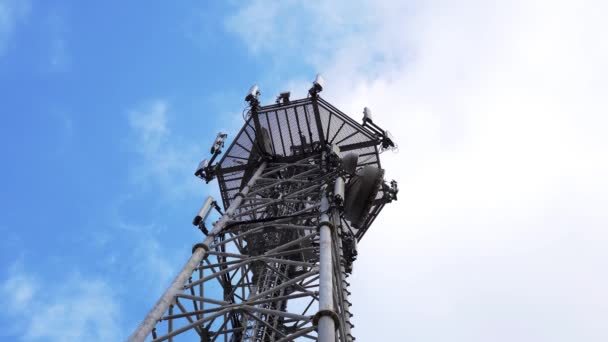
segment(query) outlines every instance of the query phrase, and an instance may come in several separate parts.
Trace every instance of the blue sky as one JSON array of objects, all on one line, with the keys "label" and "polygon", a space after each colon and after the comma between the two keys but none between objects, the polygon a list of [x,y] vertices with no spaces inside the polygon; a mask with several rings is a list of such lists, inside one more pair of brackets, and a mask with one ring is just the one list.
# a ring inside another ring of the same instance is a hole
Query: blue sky
[{"label": "blue sky", "polygon": [[[191,217],[202,200],[211,190],[192,176],[199,159],[203,157],[218,130],[239,127],[235,118],[243,107],[242,94],[254,82],[262,77],[259,58],[251,58],[240,38],[224,29],[223,19],[234,7],[207,7],[193,1],[169,6],[161,2],[119,3],[36,2],[2,1],[0,7],[1,32],[0,59],[0,88],[3,106],[0,133],[5,161],[0,172],[4,180],[0,197],[2,205],[0,261],[2,279],[25,278],[14,288],[5,285],[6,292],[24,291],[21,303],[1,314],[1,339],[57,340],[54,334],[45,330],[62,320],[70,327],[72,320],[44,310],[69,310],[68,318],[84,310],[83,326],[93,325],[88,340],[104,340],[104,336],[123,337],[148,310],[163,287],[189,253],[189,246],[200,238],[190,224]],[[108,302],[107,323],[94,323],[84,307],[95,300]],[[40,322],[26,319],[32,310],[20,304],[41,308]],[[78,303],[71,295],[92,297]]]},{"label": "blue sky", "polygon": [[[605,341],[605,318],[608,313],[606,262],[608,187],[606,157],[608,47],[602,33],[608,30],[601,14],[607,5],[592,1],[437,1],[235,2],[101,2],[0,0],[0,48],[1,150],[0,234],[0,340],[37,341],[123,340],[136,326],[186,259],[199,235],[189,222],[207,194],[217,195],[216,183],[205,185],[191,175],[220,129],[234,136],[240,126],[244,93],[254,83],[261,85],[263,103],[271,103],[278,92],[291,89],[293,98],[303,96],[316,72],[324,73],[327,83],[323,96],[359,121],[363,106],[372,107],[375,119],[394,134],[401,152],[382,154],[388,178],[400,180],[399,201],[388,206],[364,239],[352,279],[355,333],[359,340],[462,341]],[[374,327],[392,325],[400,329],[376,331]],[[70,327],[65,335],[58,327]]]}]

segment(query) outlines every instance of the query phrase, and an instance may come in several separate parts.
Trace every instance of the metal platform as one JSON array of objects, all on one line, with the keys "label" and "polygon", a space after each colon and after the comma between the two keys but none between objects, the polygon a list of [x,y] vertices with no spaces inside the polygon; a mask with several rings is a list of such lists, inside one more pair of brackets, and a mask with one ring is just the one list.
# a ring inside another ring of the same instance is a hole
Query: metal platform
[{"label": "metal platform", "polygon": [[[228,208],[234,197],[246,183],[257,165],[263,160],[287,163],[318,152],[327,145],[337,145],[340,149],[340,156],[353,152],[359,155],[357,168],[371,165],[381,169],[379,154],[380,137],[318,96],[294,101],[284,104],[276,104],[258,108],[256,115],[251,115],[233,141],[218,164],[215,170],[220,188],[224,208]],[[381,187],[376,196],[376,201],[370,208],[365,223],[359,227],[350,226],[350,222],[345,222],[359,241],[360,240],[385,204],[383,200],[387,195]],[[265,133],[258,134],[259,130]]]}]

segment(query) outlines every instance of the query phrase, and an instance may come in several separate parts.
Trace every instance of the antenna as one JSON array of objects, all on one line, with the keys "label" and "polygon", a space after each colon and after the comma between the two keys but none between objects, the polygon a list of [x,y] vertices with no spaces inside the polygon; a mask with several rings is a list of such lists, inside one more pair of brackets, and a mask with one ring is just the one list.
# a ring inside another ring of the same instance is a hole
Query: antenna
[{"label": "antenna", "polygon": [[313,85],[311,89],[310,88],[309,93],[312,97],[316,97],[318,93],[320,93],[323,89],[323,88],[325,81],[321,75],[322,74],[317,74],[314,81],[313,80]]},{"label": "antenna", "polygon": [[384,130],[372,121],[372,112],[368,107],[364,107],[363,126],[371,130],[375,135],[379,137],[381,144],[381,151],[390,150],[394,151],[398,148],[395,144],[392,135],[388,130]]},{"label": "antenna", "polygon": [[204,180],[208,183],[215,178],[215,166],[211,164],[215,161],[215,160],[221,153],[224,146],[225,139],[228,137],[226,133],[219,132],[216,137],[210,149],[212,155],[210,160],[206,159],[200,162],[194,174],[196,176]]}]

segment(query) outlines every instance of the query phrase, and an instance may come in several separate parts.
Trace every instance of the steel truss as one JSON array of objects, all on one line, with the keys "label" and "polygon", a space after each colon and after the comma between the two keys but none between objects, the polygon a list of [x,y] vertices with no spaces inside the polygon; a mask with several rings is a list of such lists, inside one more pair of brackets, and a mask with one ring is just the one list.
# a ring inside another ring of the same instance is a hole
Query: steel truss
[{"label": "steel truss", "polygon": [[333,194],[336,178],[343,177],[338,168],[329,163],[326,151],[317,150],[291,162],[264,161],[259,164],[247,182],[234,197],[225,213],[216,223],[204,242],[194,246],[192,256],[156,305],[128,340],[143,341],[151,334],[153,341],[172,341],[177,335],[188,335],[200,341],[290,341],[295,340],[352,341],[350,317],[351,317],[347,276],[351,261],[345,255],[353,254],[345,242],[356,240],[347,223],[341,219],[341,209]]}]

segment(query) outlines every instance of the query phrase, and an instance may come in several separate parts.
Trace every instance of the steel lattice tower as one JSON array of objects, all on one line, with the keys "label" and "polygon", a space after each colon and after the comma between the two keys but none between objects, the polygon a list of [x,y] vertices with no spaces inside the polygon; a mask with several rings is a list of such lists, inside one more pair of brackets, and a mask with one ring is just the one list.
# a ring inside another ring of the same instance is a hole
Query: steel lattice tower
[{"label": "steel lattice tower", "polygon": [[306,99],[291,101],[288,93],[280,94],[276,104],[265,106],[259,105],[257,85],[253,87],[246,99],[250,103],[245,124],[219,162],[211,165],[221,151],[226,134],[219,134],[213,146],[211,162],[203,161],[195,174],[208,181],[217,177],[225,211],[208,233],[205,220],[213,206],[221,213],[219,206],[209,197],[193,222],[207,235],[203,242],[194,245],[191,257],[163,295],[130,337],[128,341],[143,341],[151,335],[153,341],[171,341],[175,339],[210,341],[274,341],[315,340],[324,342],[352,341],[351,306],[348,278],[357,255],[356,246],[386,203],[396,199],[397,189],[396,182],[385,183],[379,157],[381,151],[395,147],[389,135],[372,122],[370,111],[366,107],[363,124],[358,123],[317,95],[322,89],[322,79],[317,77]]}]

